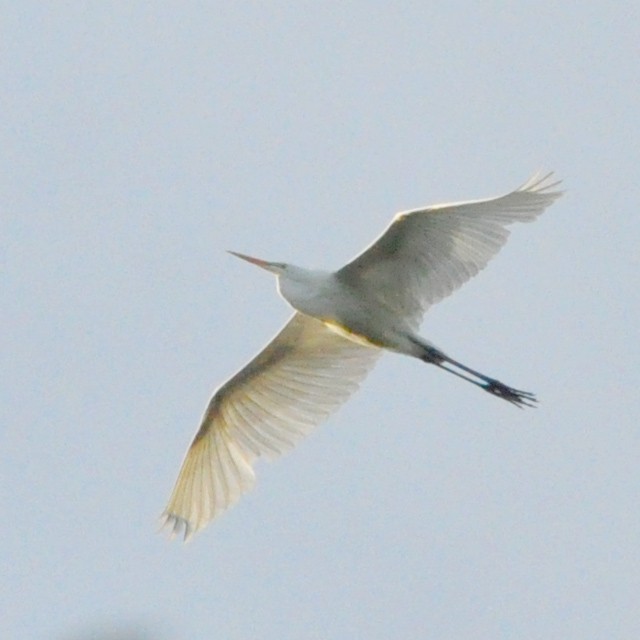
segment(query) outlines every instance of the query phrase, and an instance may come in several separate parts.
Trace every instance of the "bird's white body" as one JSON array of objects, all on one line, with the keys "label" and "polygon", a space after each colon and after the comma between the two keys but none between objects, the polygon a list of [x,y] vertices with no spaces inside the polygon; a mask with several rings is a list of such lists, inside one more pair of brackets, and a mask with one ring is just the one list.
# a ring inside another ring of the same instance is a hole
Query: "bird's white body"
[{"label": "bird's white body", "polygon": [[315,271],[287,265],[284,272],[278,278],[278,291],[293,309],[305,315],[322,321],[330,330],[357,343],[405,353],[410,347],[404,337],[413,333],[410,326],[406,321],[384,305],[383,301],[372,299],[366,295],[358,295],[349,285],[338,278],[335,272]]},{"label": "bird's white body", "polygon": [[251,361],[215,392],[186,456],[164,516],[175,533],[183,527],[186,539],[235,502],[254,482],[253,462],[260,456],[274,457],[288,450],[351,395],[385,349],[405,354],[435,365],[519,407],[532,406],[536,398],[528,392],[519,391],[455,361],[416,333],[428,307],[444,298],[481,270],[505,243],[509,233],[506,227],[515,222],[531,222],[560,195],[549,176],[534,177],[517,190],[497,198],[433,206],[398,214],[386,230],[366,250],[336,272],[315,271],[281,263],[268,262],[239,254],[234,254],[277,275],[279,292],[296,312],[274,339]]}]

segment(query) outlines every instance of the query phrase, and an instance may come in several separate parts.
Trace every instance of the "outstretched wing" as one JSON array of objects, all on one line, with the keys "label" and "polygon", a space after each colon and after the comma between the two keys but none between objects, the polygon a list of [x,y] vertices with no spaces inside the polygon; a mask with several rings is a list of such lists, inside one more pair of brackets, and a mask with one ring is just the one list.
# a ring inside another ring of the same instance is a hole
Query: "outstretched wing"
[{"label": "outstretched wing", "polygon": [[235,502],[254,482],[253,462],[260,456],[275,457],[290,449],[352,394],[375,363],[381,351],[351,341],[339,335],[315,319],[296,313],[268,345],[251,361],[216,391],[208,406],[199,429],[186,455],[177,480],[164,514],[165,522],[177,534],[183,527],[186,540]]},{"label": "outstretched wing", "polygon": [[397,313],[413,326],[418,325],[429,306],[446,297],[485,267],[505,243],[509,235],[506,226],[516,222],[531,222],[563,193],[554,189],[560,182],[553,180],[551,173],[543,176],[534,176],[517,190],[497,198],[437,205],[399,213],[381,236],[362,253],[335,274],[339,279]]}]

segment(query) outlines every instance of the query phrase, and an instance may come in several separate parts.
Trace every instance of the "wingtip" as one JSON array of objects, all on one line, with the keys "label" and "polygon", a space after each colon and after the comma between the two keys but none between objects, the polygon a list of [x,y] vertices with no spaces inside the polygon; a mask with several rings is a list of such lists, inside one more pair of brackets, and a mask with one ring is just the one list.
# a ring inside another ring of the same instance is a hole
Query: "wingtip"
[{"label": "wingtip", "polygon": [[547,195],[553,195],[558,197],[565,192],[562,190],[550,191],[562,183],[562,179],[556,179],[554,171],[542,170],[538,170],[522,185],[518,189],[518,191],[526,191],[540,193],[544,193]]},{"label": "wingtip", "polygon": [[177,538],[182,536],[182,540],[185,544],[191,541],[196,531],[189,521],[172,513],[166,511],[159,517],[160,523],[159,521],[158,533],[167,531],[169,540],[173,541]]}]

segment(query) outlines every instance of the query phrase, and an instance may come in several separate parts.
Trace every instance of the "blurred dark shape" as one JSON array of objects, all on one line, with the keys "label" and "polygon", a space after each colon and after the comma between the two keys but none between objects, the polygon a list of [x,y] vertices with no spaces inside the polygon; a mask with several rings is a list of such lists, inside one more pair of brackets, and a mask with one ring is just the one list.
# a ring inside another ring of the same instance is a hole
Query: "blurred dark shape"
[{"label": "blurred dark shape", "polygon": [[168,636],[164,633],[160,634],[157,629],[151,630],[149,626],[141,623],[107,623],[97,623],[93,625],[86,625],[85,629],[68,634],[60,637],[59,640],[168,640]]}]

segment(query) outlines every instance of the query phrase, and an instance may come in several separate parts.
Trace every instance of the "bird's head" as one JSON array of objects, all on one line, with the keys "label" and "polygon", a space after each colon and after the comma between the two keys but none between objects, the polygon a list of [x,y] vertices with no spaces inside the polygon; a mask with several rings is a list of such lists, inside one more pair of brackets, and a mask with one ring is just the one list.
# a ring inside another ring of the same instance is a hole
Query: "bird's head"
[{"label": "bird's head", "polygon": [[264,269],[278,276],[283,275],[287,269],[288,265],[284,263],[276,262],[270,262],[232,251],[227,252],[239,258]]},{"label": "bird's head", "polygon": [[228,251],[233,255],[270,272],[276,276],[278,292],[295,308],[300,310],[300,306],[309,296],[313,297],[320,288],[324,287],[330,274],[328,272],[309,270],[294,265],[278,262],[270,262],[235,252]]}]

